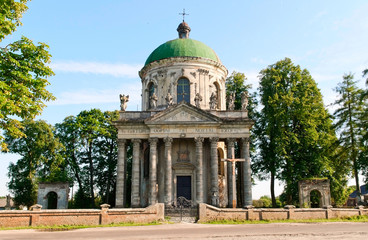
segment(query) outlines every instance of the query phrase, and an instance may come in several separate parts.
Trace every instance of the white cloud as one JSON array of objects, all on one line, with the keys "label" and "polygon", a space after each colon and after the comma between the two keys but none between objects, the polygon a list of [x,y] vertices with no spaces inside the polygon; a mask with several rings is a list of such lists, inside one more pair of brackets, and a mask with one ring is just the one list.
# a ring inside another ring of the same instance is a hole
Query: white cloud
[{"label": "white cloud", "polygon": [[118,63],[112,64],[113,63],[90,62],[63,61],[57,61],[50,64],[50,66],[54,71],[67,72],[81,73],[94,74],[99,74],[110,75],[116,77],[123,77],[134,78],[138,77],[138,72],[142,67],[142,65],[138,65]]},{"label": "white cloud", "polygon": [[115,103],[118,107],[120,103],[119,94],[124,94],[130,96],[128,107],[129,109],[129,105],[136,106],[137,104],[140,105],[141,93],[141,86],[136,84],[125,84],[121,86],[114,89],[105,89],[101,90],[95,89],[87,89],[72,91],[61,92],[61,93],[56,95],[56,101],[48,103],[51,105],[62,105],[85,104],[92,104],[111,103]]}]

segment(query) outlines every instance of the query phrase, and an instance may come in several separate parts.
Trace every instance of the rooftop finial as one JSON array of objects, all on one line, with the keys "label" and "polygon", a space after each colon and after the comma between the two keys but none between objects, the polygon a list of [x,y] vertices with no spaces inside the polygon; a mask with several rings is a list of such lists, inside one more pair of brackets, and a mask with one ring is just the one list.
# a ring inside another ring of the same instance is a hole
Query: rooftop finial
[{"label": "rooftop finial", "polygon": [[183,9],[183,13],[180,13],[178,14],[183,15],[183,22],[179,24],[178,28],[177,29],[179,36],[179,38],[189,38],[189,33],[191,30],[189,26],[184,20],[185,15],[190,15],[185,13],[185,9]]},{"label": "rooftop finial", "polygon": [[183,16],[183,23],[184,21],[185,15],[190,15],[186,13],[185,14],[185,9],[183,9],[183,13],[180,13],[178,14]]}]

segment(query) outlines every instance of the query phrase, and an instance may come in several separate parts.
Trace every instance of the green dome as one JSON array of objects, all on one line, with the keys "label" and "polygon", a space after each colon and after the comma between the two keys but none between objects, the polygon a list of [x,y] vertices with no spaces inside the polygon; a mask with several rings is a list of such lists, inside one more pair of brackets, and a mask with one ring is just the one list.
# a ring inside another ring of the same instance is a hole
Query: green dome
[{"label": "green dome", "polygon": [[206,58],[220,63],[220,60],[214,51],[209,47],[202,42],[187,38],[179,38],[174,40],[169,41],[161,45],[154,50],[146,60],[145,65],[163,59],[175,57],[197,57]]}]

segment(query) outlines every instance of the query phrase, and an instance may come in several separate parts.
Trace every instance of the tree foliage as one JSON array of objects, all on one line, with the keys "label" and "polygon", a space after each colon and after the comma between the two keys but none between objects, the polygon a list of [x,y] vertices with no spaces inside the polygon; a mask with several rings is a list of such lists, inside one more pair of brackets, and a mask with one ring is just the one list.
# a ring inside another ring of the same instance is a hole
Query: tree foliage
[{"label": "tree foliage", "polygon": [[[42,42],[35,45],[29,38],[23,37],[21,39],[13,43],[0,47],[0,130],[5,130],[10,135],[14,137],[24,137],[24,133],[22,130],[22,122],[17,119],[32,119],[41,112],[45,106],[44,102],[54,99],[53,95],[45,89],[48,84],[47,78],[54,74],[48,65],[51,56],[48,52],[48,46]],[[20,19],[23,13],[27,9],[26,5],[27,1],[23,0],[17,2],[13,0],[4,0],[0,7],[1,16],[0,21],[0,42],[4,39],[6,35],[10,34],[21,24]],[[3,136],[0,135],[0,149],[7,150]]]},{"label": "tree foliage", "polygon": [[272,205],[276,206],[276,199],[274,195],[274,182],[276,178],[285,182],[285,191],[288,204],[296,204],[298,197],[298,181],[309,177],[331,177],[333,172],[333,147],[336,140],[331,118],[323,104],[322,96],[315,82],[307,70],[294,65],[290,59],[286,58],[260,71],[260,101],[262,108],[259,112],[255,132],[260,153],[254,160],[254,168],[258,174],[271,175],[271,191]]},{"label": "tree foliage", "polygon": [[103,112],[97,109],[93,109],[88,111],[86,110],[79,113],[76,117],[72,116],[68,117],[61,123],[56,125],[57,135],[65,146],[64,156],[69,166],[74,179],[78,185],[78,192],[76,202],[79,208],[95,207],[95,199],[97,195],[94,190],[98,188],[98,193],[104,203],[108,203],[114,206],[114,202],[117,156],[117,132],[114,126],[112,126],[112,121],[118,119],[118,112]]},{"label": "tree foliage", "polygon": [[8,186],[10,190],[14,195],[15,202],[19,205],[32,206],[36,201],[37,194],[36,191],[38,182],[49,182],[66,181],[68,180],[64,161],[61,152],[63,150],[63,146],[54,135],[52,126],[41,120],[35,121],[27,120],[22,122],[25,128],[21,131],[28,137],[20,138],[15,138],[11,135],[5,134],[6,138],[5,139],[11,153],[19,154],[22,157],[15,163],[10,163],[8,175],[10,179]]},{"label": "tree foliage", "polygon": [[2,0],[1,2],[0,11],[1,15],[0,22],[0,43],[5,37],[5,36],[10,34],[16,30],[16,26],[17,27],[21,25],[20,17],[21,18],[24,12],[28,9],[26,5],[27,1],[29,0],[22,0],[18,1],[10,0]]},{"label": "tree foliage", "polygon": [[355,179],[356,191],[360,193],[359,180],[359,159],[362,153],[362,138],[364,130],[361,123],[363,110],[363,103],[361,96],[363,93],[362,89],[358,88],[356,85],[357,82],[353,80],[354,76],[351,74],[345,74],[342,81],[335,90],[339,94],[339,98],[334,102],[337,107],[334,113],[336,120],[335,127],[339,130],[340,136],[339,140],[341,145],[341,149],[349,161],[349,163],[352,168],[352,172]]},{"label": "tree foliage", "polygon": [[[247,79],[244,73],[233,71],[231,75],[227,78],[225,83],[226,87],[226,95],[227,97],[232,94],[235,93],[235,110],[240,110],[241,108],[241,96],[242,92],[248,92],[252,85],[248,84],[244,84]],[[247,105],[250,106],[251,104]]]}]

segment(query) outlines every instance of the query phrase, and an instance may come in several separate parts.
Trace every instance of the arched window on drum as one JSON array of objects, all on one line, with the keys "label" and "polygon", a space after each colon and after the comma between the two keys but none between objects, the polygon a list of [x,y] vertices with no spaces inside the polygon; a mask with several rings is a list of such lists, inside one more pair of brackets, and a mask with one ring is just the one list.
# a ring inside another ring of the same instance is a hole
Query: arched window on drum
[{"label": "arched window on drum", "polygon": [[180,78],[178,81],[177,86],[177,103],[184,101],[188,103],[190,103],[190,83],[188,79],[184,78]]},{"label": "arched window on drum", "polygon": [[150,99],[153,94],[155,91],[154,84],[151,82],[150,82],[147,89],[148,89],[148,100],[147,98],[149,108],[153,108],[152,107],[150,104]]},{"label": "arched window on drum", "polygon": [[217,108],[220,109],[221,109],[220,93],[220,87],[218,83],[216,81],[214,84],[214,88],[217,99]]}]

